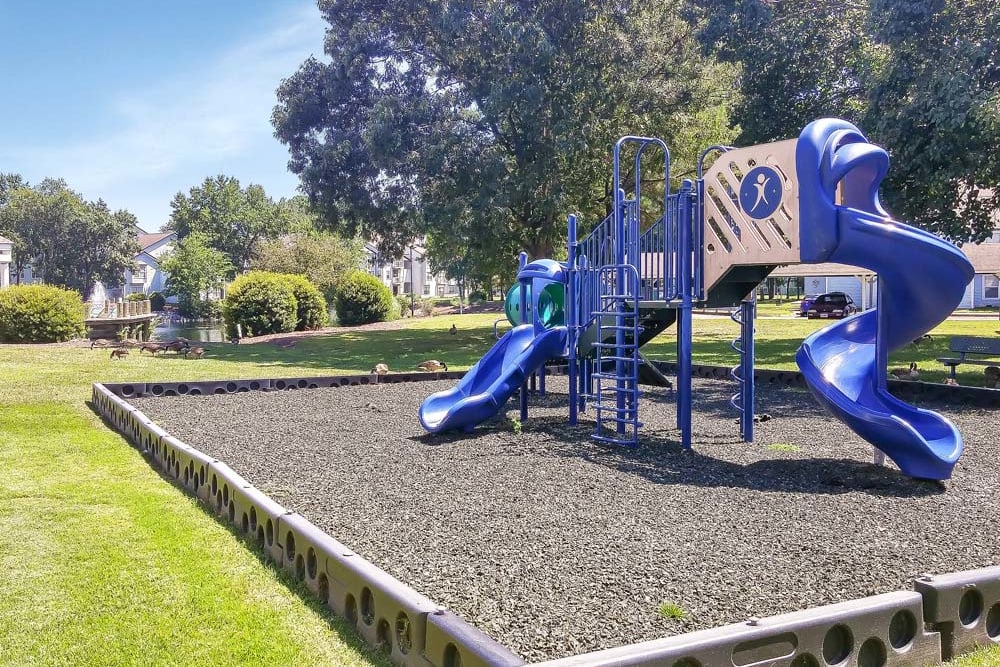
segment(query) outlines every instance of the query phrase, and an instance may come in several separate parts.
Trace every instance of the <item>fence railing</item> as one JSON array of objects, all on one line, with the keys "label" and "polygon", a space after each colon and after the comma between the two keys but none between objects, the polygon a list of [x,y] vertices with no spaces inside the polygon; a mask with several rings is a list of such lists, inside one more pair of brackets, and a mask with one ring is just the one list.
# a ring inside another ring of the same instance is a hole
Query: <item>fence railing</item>
[{"label": "fence railing", "polygon": [[121,300],[116,301],[106,300],[102,303],[89,303],[84,305],[85,319],[120,319],[150,315],[152,312],[150,300],[133,301]]}]

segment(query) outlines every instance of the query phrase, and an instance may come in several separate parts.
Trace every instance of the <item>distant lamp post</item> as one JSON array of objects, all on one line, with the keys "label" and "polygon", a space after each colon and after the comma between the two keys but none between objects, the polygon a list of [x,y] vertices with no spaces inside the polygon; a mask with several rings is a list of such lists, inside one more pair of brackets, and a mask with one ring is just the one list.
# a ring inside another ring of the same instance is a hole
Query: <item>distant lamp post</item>
[{"label": "distant lamp post", "polygon": [[415,283],[414,278],[413,247],[412,243],[409,247],[410,275],[410,310],[411,318],[413,318],[415,310],[414,303],[414,295]]},{"label": "distant lamp post", "polygon": [[250,263],[248,258],[244,258],[242,264],[242,273],[245,274],[249,272],[250,267]]}]

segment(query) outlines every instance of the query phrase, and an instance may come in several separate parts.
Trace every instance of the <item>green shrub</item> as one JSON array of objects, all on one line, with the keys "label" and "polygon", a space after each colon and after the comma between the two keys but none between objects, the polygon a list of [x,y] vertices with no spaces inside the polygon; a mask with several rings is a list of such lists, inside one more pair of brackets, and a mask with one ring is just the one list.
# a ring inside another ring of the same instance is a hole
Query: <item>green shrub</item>
[{"label": "green shrub", "polygon": [[149,296],[151,303],[151,310],[156,312],[163,311],[166,304],[166,298],[159,292],[152,292]]},{"label": "green shrub", "polygon": [[40,343],[61,342],[86,335],[83,300],[77,292],[47,285],[19,285],[0,291],[0,343]]},{"label": "green shrub", "polygon": [[408,304],[405,310],[403,309],[401,300],[397,297],[390,301],[390,311],[386,319],[388,321],[393,321],[409,315]]},{"label": "green shrub", "polygon": [[422,315],[428,317],[432,315],[435,307],[435,300],[427,298],[419,300],[419,310]]},{"label": "green shrub", "polygon": [[336,309],[340,325],[350,326],[387,320],[391,312],[393,297],[388,288],[376,277],[361,271],[355,271],[348,275],[339,286],[336,301]]},{"label": "green shrub", "polygon": [[134,293],[126,296],[124,301],[134,302],[145,301],[148,297],[143,293]]},{"label": "green shrub", "polygon": [[235,338],[238,324],[241,328],[243,336],[248,337],[275,333],[295,331],[297,321],[297,303],[294,293],[285,276],[267,272],[255,271],[240,276],[230,285],[225,299],[222,304],[222,311],[227,338]]},{"label": "green shrub", "polygon": [[327,303],[321,291],[313,283],[303,276],[292,274],[278,274],[292,290],[297,302],[296,329],[298,331],[319,329],[328,324],[328,310]]},{"label": "green shrub", "polygon": [[395,296],[394,300],[396,304],[396,308],[394,310],[398,309],[399,316],[404,317],[410,316],[410,307],[411,299],[409,295],[400,294],[400,295]]},{"label": "green shrub", "polygon": [[473,291],[469,296],[469,303],[473,304],[485,301],[486,300],[485,293],[478,291]]}]

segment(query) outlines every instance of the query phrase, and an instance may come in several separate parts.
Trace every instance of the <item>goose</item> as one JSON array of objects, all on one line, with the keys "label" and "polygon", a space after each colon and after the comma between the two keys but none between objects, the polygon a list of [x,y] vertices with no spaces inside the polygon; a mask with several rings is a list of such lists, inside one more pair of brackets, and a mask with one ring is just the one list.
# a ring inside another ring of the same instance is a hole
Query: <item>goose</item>
[{"label": "goose", "polygon": [[275,341],[274,345],[282,349],[286,350],[293,349],[296,345],[298,341],[296,340],[289,340],[287,341]]},{"label": "goose", "polygon": [[370,373],[375,376],[375,383],[379,385],[379,378],[389,373],[389,367],[384,363],[379,363],[371,369]]},{"label": "goose", "polygon": [[185,357],[193,356],[196,358],[202,358],[207,349],[200,347],[192,347],[188,346],[190,347],[185,348],[184,353]]},{"label": "goose", "polygon": [[455,324],[453,323],[450,328],[449,333],[451,335],[456,335],[457,333],[457,328]]},{"label": "goose", "polygon": [[166,349],[162,344],[158,343],[152,343],[148,342],[141,345],[139,349],[140,356],[144,351],[149,351],[154,357],[157,352],[162,352]]},{"label": "goose", "polygon": [[911,362],[908,369],[903,369],[899,368],[890,370],[890,374],[901,380],[915,380],[919,378],[919,371],[915,362]]},{"label": "goose", "polygon": [[90,349],[94,349],[96,347],[105,348],[112,345],[112,341],[108,339],[104,338],[99,338],[91,341]]},{"label": "goose", "polygon": [[128,349],[124,347],[119,347],[121,348],[116,348],[111,351],[110,359],[123,359],[129,355]]},{"label": "goose", "polygon": [[446,363],[435,360],[427,360],[418,365],[417,368],[428,372],[434,372],[442,370],[445,371],[449,371]]}]

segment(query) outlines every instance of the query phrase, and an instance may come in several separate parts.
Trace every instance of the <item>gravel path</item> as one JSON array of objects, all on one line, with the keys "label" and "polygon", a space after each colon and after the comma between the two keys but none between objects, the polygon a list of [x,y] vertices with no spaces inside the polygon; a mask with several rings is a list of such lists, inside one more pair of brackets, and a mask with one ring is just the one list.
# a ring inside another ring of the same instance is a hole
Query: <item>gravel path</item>
[{"label": "gravel path", "polygon": [[[946,485],[908,480],[893,469],[871,466],[872,448],[818,408],[806,391],[760,387],[758,410],[777,417],[758,426],[754,445],[739,443],[733,411],[725,404],[733,384],[695,379],[695,452],[683,452],[676,443],[674,403],[662,394],[649,393],[643,401],[643,446],[634,452],[597,446],[588,439],[591,426],[567,427],[565,381],[555,377],[548,396],[534,399],[533,415],[518,435],[507,420],[495,420],[467,436],[427,436],[415,418],[419,402],[429,393],[452,386],[452,381],[283,392],[135,400],[135,404],[183,441],[221,459],[288,508],[293,509],[397,577],[457,613],[528,660],[559,657],[908,587],[910,578],[922,572],[947,572],[1000,563],[1000,520],[996,511],[1000,476],[1000,414],[977,409],[942,408],[964,431],[967,452]],[[664,601],[681,607],[683,619],[663,618],[657,611]]]}]

